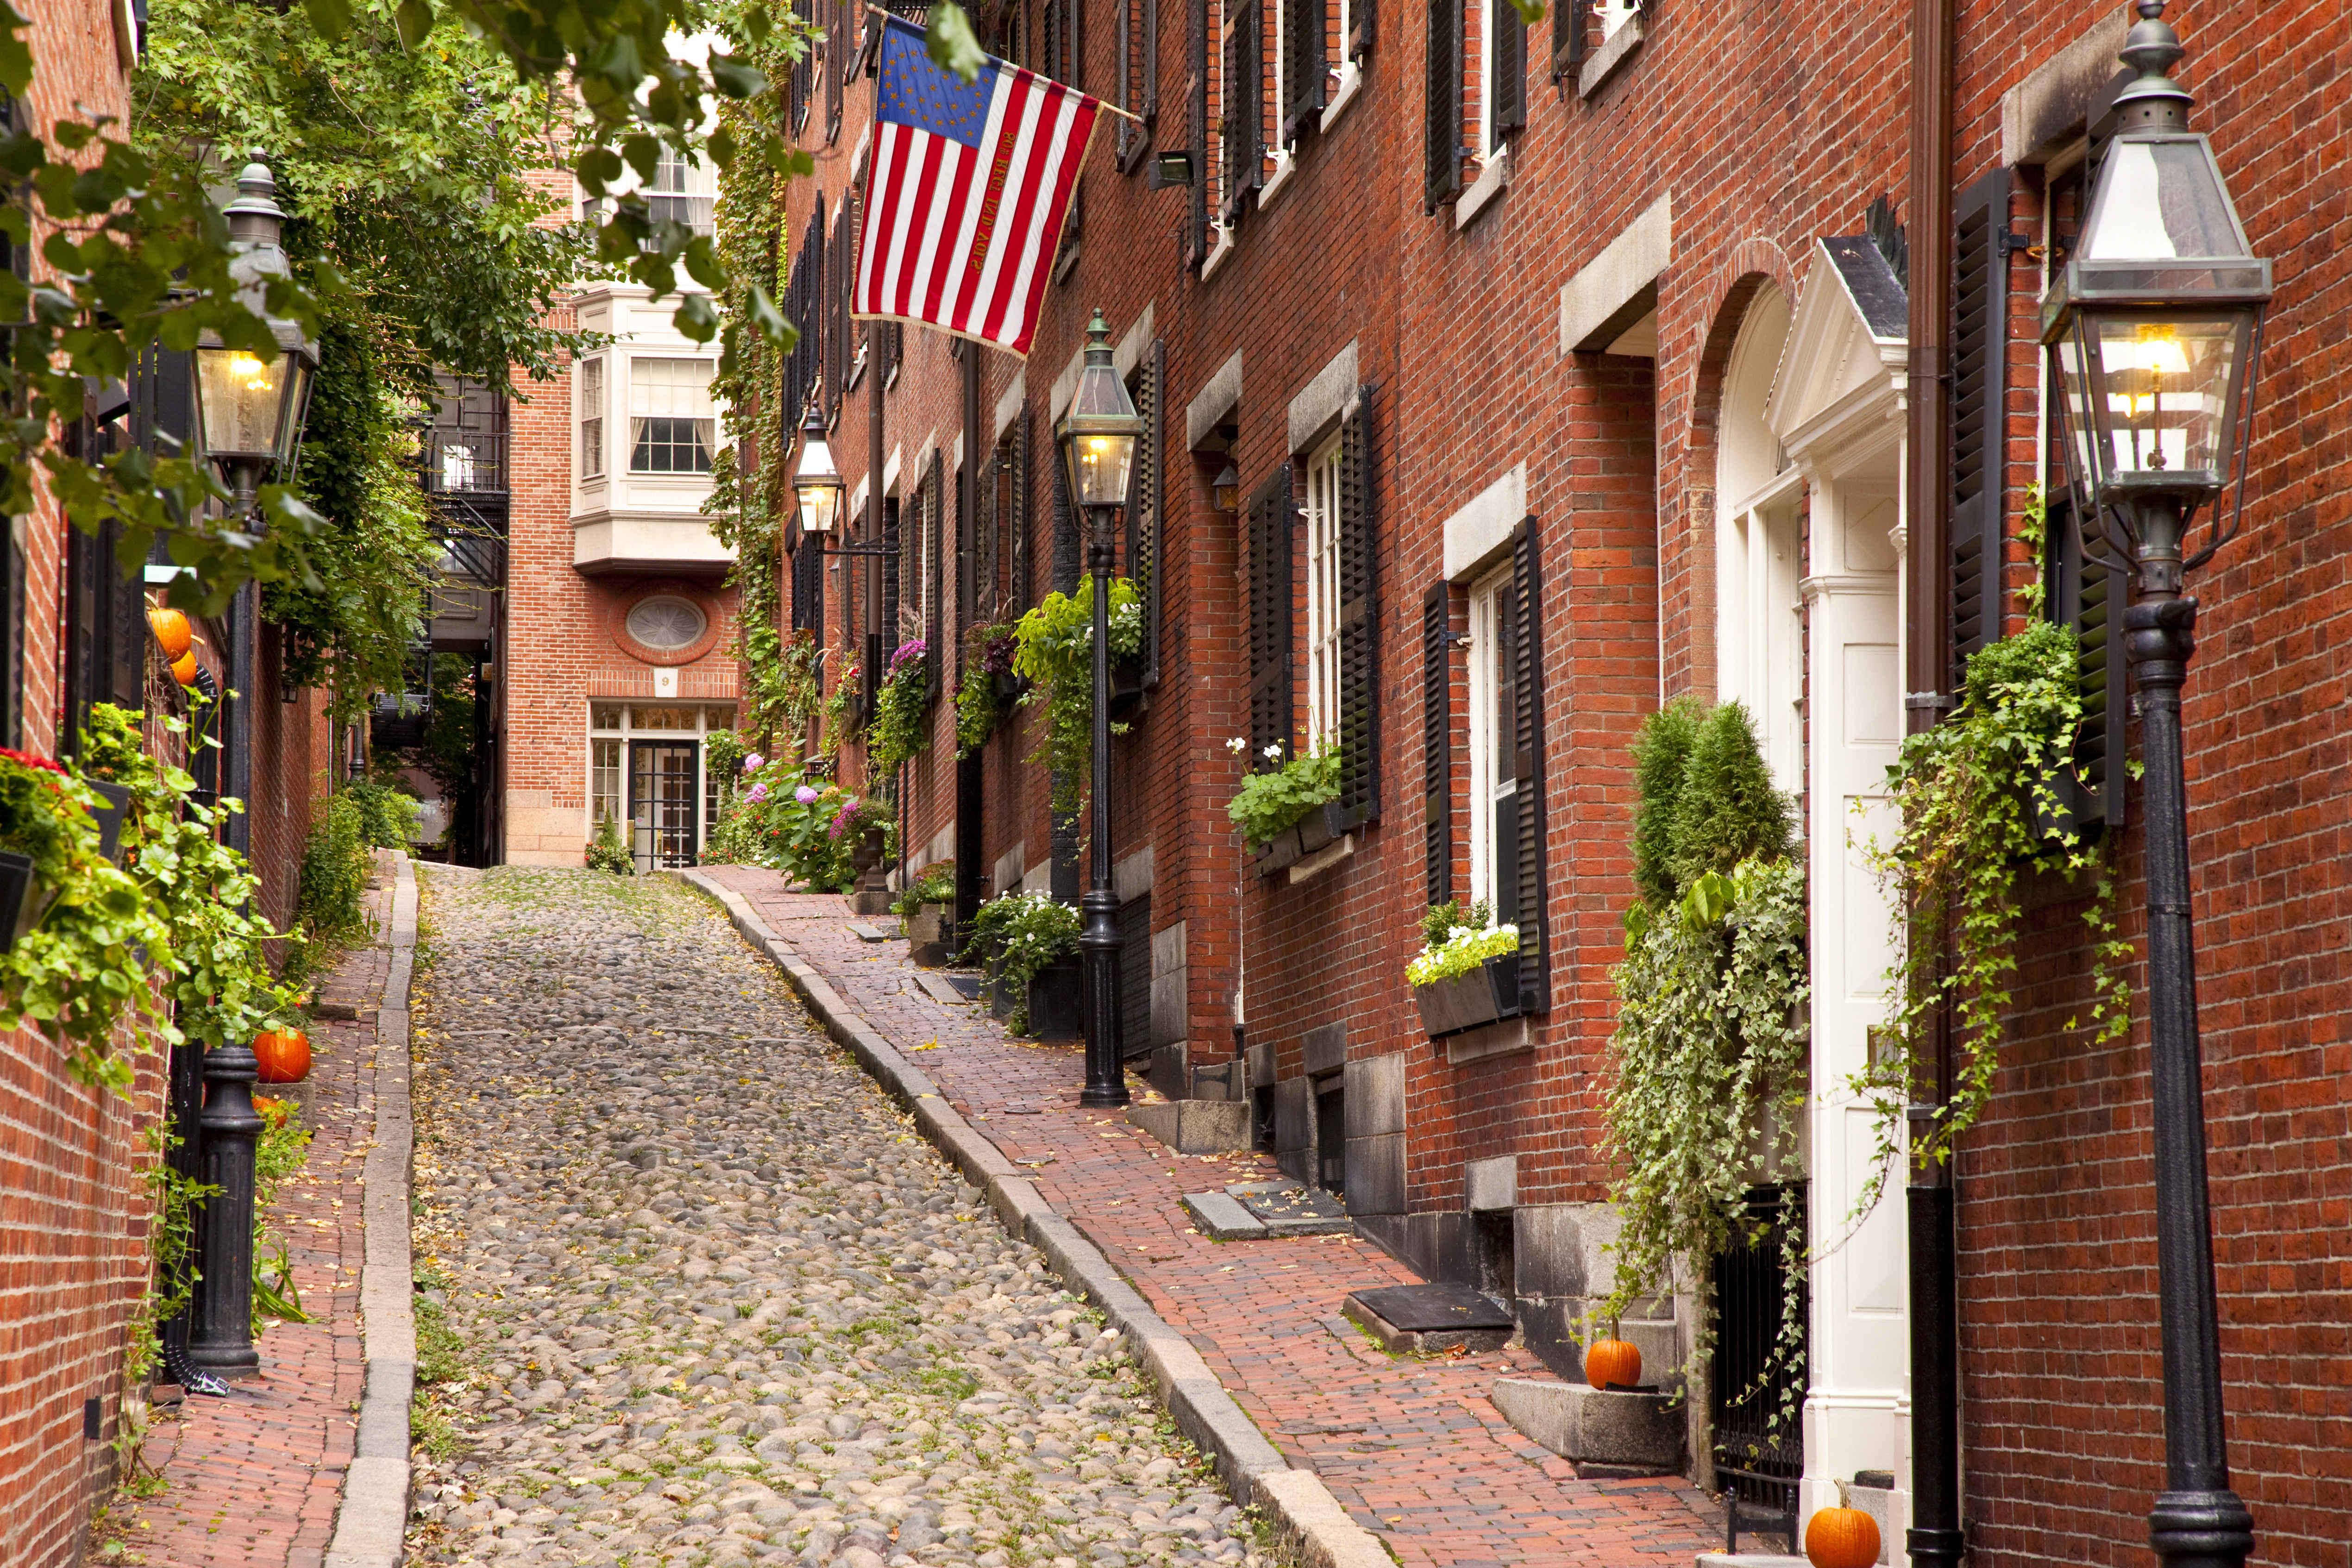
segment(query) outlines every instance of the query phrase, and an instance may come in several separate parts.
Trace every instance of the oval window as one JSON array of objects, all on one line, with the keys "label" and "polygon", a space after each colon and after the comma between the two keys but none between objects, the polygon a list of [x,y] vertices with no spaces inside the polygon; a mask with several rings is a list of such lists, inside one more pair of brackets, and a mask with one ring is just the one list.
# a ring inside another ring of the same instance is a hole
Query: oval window
[{"label": "oval window", "polygon": [[672,595],[651,595],[631,607],[625,623],[630,637],[647,648],[668,652],[690,647],[703,637],[708,620],[700,608],[688,600]]}]

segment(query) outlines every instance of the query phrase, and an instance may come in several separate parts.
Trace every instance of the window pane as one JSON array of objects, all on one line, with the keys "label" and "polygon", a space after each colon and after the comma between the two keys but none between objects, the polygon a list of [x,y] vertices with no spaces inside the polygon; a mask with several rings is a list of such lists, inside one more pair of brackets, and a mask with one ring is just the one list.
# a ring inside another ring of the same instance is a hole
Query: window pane
[{"label": "window pane", "polygon": [[618,731],[625,728],[625,709],[618,705],[601,704],[592,706],[592,728],[600,731]]},{"label": "window pane", "polygon": [[600,358],[581,362],[578,392],[580,418],[579,472],[583,479],[601,476],[604,471],[603,430],[604,361]]},{"label": "window pane", "polygon": [[619,826],[625,814],[620,794],[621,774],[620,764],[621,741],[596,741],[592,742],[591,805],[589,827],[592,837],[608,818]]},{"label": "window pane", "polygon": [[640,731],[693,731],[696,728],[696,710],[688,708],[668,707],[640,707],[632,709],[632,728]]},{"label": "window pane", "polygon": [[709,387],[714,367],[709,359],[634,358],[630,363],[630,413],[635,416],[662,416],[700,418],[711,416],[712,408]]}]

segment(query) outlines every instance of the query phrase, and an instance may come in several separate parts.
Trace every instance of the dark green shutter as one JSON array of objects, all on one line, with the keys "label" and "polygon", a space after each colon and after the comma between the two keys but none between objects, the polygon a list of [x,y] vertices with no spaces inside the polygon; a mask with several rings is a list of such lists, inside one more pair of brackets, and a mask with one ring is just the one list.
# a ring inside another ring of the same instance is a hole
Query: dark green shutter
[{"label": "dark green shutter", "polygon": [[1552,0],[1551,76],[1555,82],[1579,78],[1587,49],[1591,0]]},{"label": "dark green shutter", "polygon": [[1376,0],[1359,0],[1349,9],[1350,33],[1342,42],[1347,58],[1360,63],[1368,58],[1375,45],[1377,12]]},{"label": "dark green shutter", "polygon": [[1012,596],[1012,611],[1016,615],[1033,607],[1033,588],[1029,566],[1031,552],[1028,535],[1033,513],[1029,503],[1032,461],[1029,412],[1024,402],[1016,418],[1012,442],[1012,482],[1010,488],[1010,514],[1005,521],[1005,531],[1010,539],[1009,591]]},{"label": "dark green shutter", "polygon": [[1451,813],[1452,754],[1451,717],[1451,595],[1448,584],[1440,579],[1425,593],[1422,641],[1424,707],[1423,765],[1424,782],[1423,814],[1428,903],[1435,905],[1451,900],[1452,837]]},{"label": "dark green shutter", "polygon": [[1512,656],[1514,775],[1516,779],[1515,919],[1520,932],[1520,1005],[1522,1013],[1543,1013],[1549,1006],[1542,658],[1540,566],[1536,519],[1528,517],[1514,547],[1513,571],[1515,639]]},{"label": "dark green shutter", "polygon": [[1187,62],[1190,72],[1187,141],[1192,176],[1188,193],[1189,215],[1181,253],[1187,268],[1198,272],[1209,254],[1209,159],[1208,84],[1211,58],[1208,0],[1189,0],[1187,14]]},{"label": "dark green shutter", "polygon": [[943,643],[943,515],[940,457],[935,453],[929,465],[924,487],[924,523],[929,558],[928,579],[925,584],[926,612],[925,637],[928,658],[928,671],[925,704],[935,703],[940,695],[946,651]]},{"label": "dark green shutter", "polygon": [[1045,457],[1049,470],[1052,537],[1049,545],[1052,590],[1067,595],[1076,592],[1081,570],[1082,548],[1075,510],[1070,499],[1066,468],[1057,443],[1048,447]]},{"label": "dark green shutter", "polygon": [[1526,121],[1526,84],[1527,27],[1512,0],[1492,0],[1489,16],[1494,36],[1492,89],[1494,93],[1493,121],[1498,134],[1522,129]]},{"label": "dark green shutter", "polygon": [[[884,659],[895,652],[899,643],[899,624],[902,584],[908,580],[903,571],[906,535],[913,531],[902,531],[901,509],[898,496],[885,497],[882,507],[884,555],[877,560],[882,573],[880,624],[873,630],[880,636]],[[869,684],[878,680],[883,672],[877,669],[869,674]]]},{"label": "dark green shutter", "polygon": [[1293,606],[1293,498],[1290,466],[1286,461],[1248,502],[1247,574],[1249,632],[1250,765],[1261,772],[1280,765],[1265,755],[1268,747],[1277,747],[1286,756],[1292,751],[1294,728]]},{"label": "dark green shutter", "polygon": [[1284,117],[1279,137],[1286,145],[1295,142],[1302,132],[1317,130],[1318,118],[1326,101],[1327,71],[1324,0],[1277,0],[1282,6],[1284,83],[1283,91]]},{"label": "dark green shutter", "polygon": [[1428,41],[1426,62],[1424,210],[1432,213],[1454,200],[1462,189],[1464,15],[1463,0],[1428,0]]},{"label": "dark green shutter", "polygon": [[2126,796],[2117,764],[2126,754],[2126,687],[2121,611],[2127,596],[2113,573],[2095,563],[2085,563],[2073,521],[2071,498],[2063,493],[2052,500],[2047,517],[2048,608],[2052,618],[2072,633],[2075,643],[2077,683],[2084,711],[2073,751],[2071,773],[2059,792],[2063,820],[2044,826],[2077,828],[2124,826]]},{"label": "dark green shutter", "polygon": [[1142,687],[1149,691],[1159,682],[1162,590],[1160,556],[1162,528],[1161,404],[1165,361],[1164,341],[1155,339],[1136,378],[1131,394],[1143,426],[1132,462],[1126,515],[1126,575],[1135,584],[1143,614]]},{"label": "dark green shutter", "polygon": [[1262,75],[1262,0],[1244,0],[1233,9],[1225,40],[1221,84],[1223,141],[1224,199],[1221,215],[1228,227],[1236,223],[1249,197],[1262,184],[1265,146]]},{"label": "dark green shutter", "polygon": [[1341,421],[1339,484],[1339,736],[1342,761],[1336,805],[1348,827],[1379,820],[1381,737],[1377,555],[1378,546],[1371,447],[1370,387],[1363,387]]},{"label": "dark green shutter", "polygon": [[1961,191],[1955,211],[1954,303],[1951,344],[1950,613],[1954,689],[1959,687],[1966,658],[2001,635],[2005,437],[2004,374],[2007,346],[2007,251],[2003,236],[2008,225],[2009,171],[1996,170]]}]

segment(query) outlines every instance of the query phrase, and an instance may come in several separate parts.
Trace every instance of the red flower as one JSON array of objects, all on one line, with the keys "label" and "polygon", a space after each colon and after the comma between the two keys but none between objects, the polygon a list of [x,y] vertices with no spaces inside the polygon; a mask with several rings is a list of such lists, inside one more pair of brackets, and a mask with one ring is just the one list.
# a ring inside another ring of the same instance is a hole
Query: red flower
[{"label": "red flower", "polygon": [[0,746],[0,758],[37,770],[46,771],[62,775],[67,771],[56,762],[27,752]]}]

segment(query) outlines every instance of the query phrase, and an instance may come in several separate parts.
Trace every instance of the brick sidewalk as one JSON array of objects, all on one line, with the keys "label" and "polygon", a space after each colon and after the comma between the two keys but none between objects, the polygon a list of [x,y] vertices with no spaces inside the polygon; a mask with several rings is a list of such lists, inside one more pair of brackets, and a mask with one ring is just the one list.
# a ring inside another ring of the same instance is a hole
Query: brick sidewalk
[{"label": "brick sidewalk", "polygon": [[1455,1361],[1391,1359],[1339,1315],[1348,1292],[1418,1278],[1370,1242],[1350,1236],[1216,1244],[1194,1232],[1179,1195],[1239,1181],[1276,1179],[1271,1161],[1260,1155],[1178,1156],[1116,1115],[1076,1107],[1083,1073],[1080,1049],[1013,1039],[979,1007],[942,1005],[915,985],[902,942],[866,944],[851,933],[842,898],[789,893],[776,872],[714,866],[706,874],[743,895],[771,928],[950,1095],[952,1103],[1011,1159],[1032,1166],[1039,1192],[1110,1256],[1155,1310],[1193,1343],[1238,1402],[1293,1464],[1314,1469],[1359,1521],[1382,1537],[1402,1563],[1486,1568],[1552,1563],[1605,1566],[1687,1560],[1720,1542],[1719,1513],[1681,1479],[1590,1481],[1508,1426],[1487,1396],[1498,1374],[1549,1375],[1532,1358],[1514,1350]]},{"label": "brick sidewalk", "polygon": [[[189,1397],[176,1420],[160,1412],[145,1445],[149,1459],[162,1466],[169,1487],[145,1502],[117,1501],[135,1521],[123,1541],[131,1557],[155,1568],[315,1568],[324,1562],[346,1468],[355,1449],[356,1411],[365,1381],[358,1311],[363,1233],[362,1170],[373,1129],[374,1016],[389,971],[389,948],[374,945],[351,952],[319,989],[323,1011],[355,1010],[357,1021],[321,1019],[311,1026],[314,1062],[309,1081],[294,1087],[313,1135],[305,1168],[285,1184],[270,1213],[271,1233],[287,1245],[302,1305],[315,1321],[272,1326],[260,1339],[261,1376],[236,1384],[226,1399]],[[389,927],[391,889],[371,890],[367,908],[382,931]]]}]

